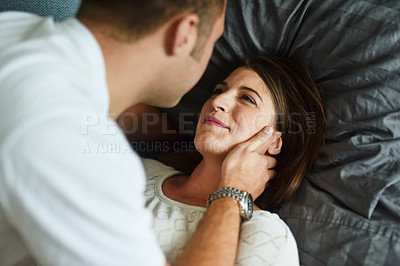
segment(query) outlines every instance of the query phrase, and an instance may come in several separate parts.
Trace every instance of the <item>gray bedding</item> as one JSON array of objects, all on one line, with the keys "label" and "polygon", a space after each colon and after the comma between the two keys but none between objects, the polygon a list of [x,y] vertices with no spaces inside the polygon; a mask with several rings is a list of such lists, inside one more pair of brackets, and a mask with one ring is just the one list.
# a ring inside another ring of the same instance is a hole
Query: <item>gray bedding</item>
[{"label": "gray bedding", "polygon": [[193,112],[193,105],[198,110],[209,94],[215,82],[233,63],[250,53],[263,52],[292,56],[309,66],[322,92],[327,116],[326,144],[316,164],[295,196],[277,212],[287,222],[295,236],[299,247],[301,263],[307,265],[400,265],[400,46],[400,1],[346,0],[293,1],[265,0],[229,0],[226,28],[223,38],[218,42],[211,62],[205,76],[194,91],[190,92],[173,112],[174,117],[178,117],[176,112]]},{"label": "gray bedding", "polygon": [[[192,132],[201,106],[209,96],[214,84],[234,63],[250,53],[263,52],[292,56],[309,66],[322,92],[327,115],[326,144],[317,162],[296,194],[278,210],[279,215],[286,221],[296,238],[299,249],[301,264],[309,265],[400,265],[400,67],[400,0],[229,0],[225,32],[221,40],[217,43],[213,57],[204,77],[192,92],[186,95],[178,107],[168,111],[170,116],[177,121],[184,118],[185,129]],[[42,1],[41,5],[30,6],[25,2],[24,10],[40,7],[38,13],[43,14],[41,7],[46,6],[61,19],[70,15],[57,8],[51,8],[47,5],[65,5],[65,1]],[[3,1],[1,8],[14,9],[12,3],[25,1]],[[68,12],[75,11],[79,1],[71,1]],[[193,120],[192,126],[187,120]]]}]

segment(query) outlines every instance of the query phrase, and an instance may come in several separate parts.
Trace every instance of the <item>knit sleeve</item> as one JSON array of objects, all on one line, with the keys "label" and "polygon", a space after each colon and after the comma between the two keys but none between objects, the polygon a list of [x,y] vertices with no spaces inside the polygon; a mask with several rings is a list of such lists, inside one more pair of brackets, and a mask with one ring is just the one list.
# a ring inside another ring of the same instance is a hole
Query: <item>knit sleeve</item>
[{"label": "knit sleeve", "polygon": [[299,261],[297,247],[295,240],[291,232],[285,223],[280,219],[278,215],[263,211],[256,211],[252,219],[242,224],[241,228],[236,266],[244,266],[249,265],[253,266],[262,265],[299,265]]}]

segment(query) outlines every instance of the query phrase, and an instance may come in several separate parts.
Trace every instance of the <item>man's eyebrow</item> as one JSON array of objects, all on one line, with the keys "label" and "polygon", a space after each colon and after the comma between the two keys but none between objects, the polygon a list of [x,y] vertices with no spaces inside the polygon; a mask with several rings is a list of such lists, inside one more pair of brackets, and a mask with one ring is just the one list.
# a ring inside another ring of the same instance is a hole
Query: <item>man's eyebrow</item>
[{"label": "man's eyebrow", "polygon": [[254,93],[259,97],[262,102],[263,102],[263,99],[262,98],[257,91],[251,88],[244,86],[239,88],[242,90],[246,90]]}]

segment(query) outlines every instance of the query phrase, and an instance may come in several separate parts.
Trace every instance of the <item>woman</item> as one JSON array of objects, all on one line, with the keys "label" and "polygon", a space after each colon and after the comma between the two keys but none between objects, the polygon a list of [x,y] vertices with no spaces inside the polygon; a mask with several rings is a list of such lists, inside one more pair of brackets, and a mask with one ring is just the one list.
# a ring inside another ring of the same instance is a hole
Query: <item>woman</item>
[{"label": "woman", "polygon": [[268,154],[277,156],[278,162],[276,169],[277,175],[271,180],[261,196],[256,201],[254,216],[250,220],[242,223],[237,257],[236,261],[237,265],[295,265],[299,263],[295,241],[289,229],[277,215],[260,209],[271,209],[278,206],[293,194],[308,169],[316,159],[323,139],[325,118],[320,96],[308,70],[301,64],[289,58],[258,56],[249,57],[243,66],[236,69],[223,81],[216,86],[211,97],[204,105],[201,112],[194,142],[197,149],[203,158],[190,176],[153,160],[144,159],[148,180],[146,191],[147,205],[154,213],[153,227],[157,234],[159,242],[168,260],[173,263],[191,238],[204,214],[208,196],[217,189],[221,173],[221,167],[225,158],[234,147],[250,138],[266,126],[272,126],[278,131],[282,133],[267,150]]}]

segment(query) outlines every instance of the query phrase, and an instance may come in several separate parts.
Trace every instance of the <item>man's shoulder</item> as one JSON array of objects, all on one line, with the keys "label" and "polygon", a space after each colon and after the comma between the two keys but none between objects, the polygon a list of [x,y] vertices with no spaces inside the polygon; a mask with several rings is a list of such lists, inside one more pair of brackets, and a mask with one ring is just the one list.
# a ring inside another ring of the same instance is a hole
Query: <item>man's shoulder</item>
[{"label": "man's shoulder", "polygon": [[[106,117],[109,103],[108,94],[102,55],[98,45],[87,29],[75,20],[66,21],[65,24],[57,24],[50,18],[43,18],[29,14],[17,12],[5,12],[8,14],[0,15],[0,67],[0,84],[2,84],[0,91],[0,120],[3,125],[0,129],[0,137],[2,141],[22,130],[25,137],[29,137],[31,132],[44,132],[45,128],[49,133],[57,127],[61,129],[86,126],[79,124],[96,114],[97,118],[101,116]],[[74,32],[69,35],[68,31]],[[81,40],[78,36],[83,36]]]},{"label": "man's shoulder", "polygon": [[[63,29],[56,26],[60,23],[55,22],[53,18],[49,17],[42,17],[34,14],[23,12],[11,11],[6,12],[0,12],[0,35],[2,38],[2,43],[1,41],[0,46],[2,53],[10,44],[14,44],[20,43],[24,41],[35,39],[37,44],[39,40],[43,41],[44,38],[49,35],[59,34]],[[34,42],[30,43],[31,46],[35,44]]]},{"label": "man's shoulder", "polygon": [[[95,38],[88,28],[83,25],[79,20],[72,18],[62,22],[57,22],[51,17],[42,17],[32,14],[20,12],[5,12],[0,14],[0,55],[0,65],[2,68],[18,61],[18,65],[12,65],[20,71],[24,68],[31,67],[33,72],[40,70],[50,64],[52,64],[48,71],[53,72],[52,70],[63,69],[65,74],[67,74],[66,70],[74,64],[70,71],[78,67],[76,64],[81,63],[86,69],[102,67],[103,60],[101,50]],[[79,69],[80,72],[85,69]]]}]

